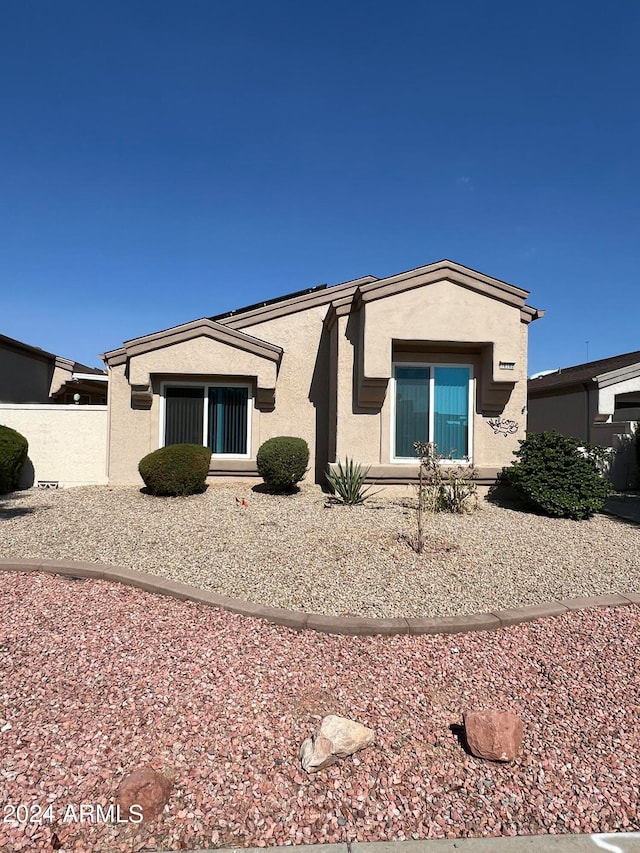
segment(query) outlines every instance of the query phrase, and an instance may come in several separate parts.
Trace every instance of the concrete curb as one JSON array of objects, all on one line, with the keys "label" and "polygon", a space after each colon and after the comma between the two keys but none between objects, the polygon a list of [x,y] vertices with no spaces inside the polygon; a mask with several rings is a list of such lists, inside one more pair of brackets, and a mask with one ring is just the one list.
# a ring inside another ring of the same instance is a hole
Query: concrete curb
[{"label": "concrete curb", "polygon": [[[538,853],[573,853],[603,850],[621,853],[640,853],[640,832],[620,833],[569,834],[445,839],[381,842],[350,842],[314,845],[303,845],[263,848],[228,847],[226,853],[259,853],[266,850],[295,853],[454,853],[459,850],[468,853]],[[219,853],[219,850],[191,850],[184,853]]]},{"label": "concrete curb", "polygon": [[493,630],[534,620],[553,617],[575,610],[634,605],[640,604],[640,593],[614,593],[597,596],[576,598],[523,607],[492,611],[484,614],[423,618],[378,618],[327,616],[271,607],[222,595],[151,574],[121,567],[78,561],[39,559],[0,559],[0,572],[44,572],[74,579],[96,579],[119,583],[153,593],[195,602],[299,630],[306,629],[328,634],[361,636],[374,635],[402,635],[453,634]]}]

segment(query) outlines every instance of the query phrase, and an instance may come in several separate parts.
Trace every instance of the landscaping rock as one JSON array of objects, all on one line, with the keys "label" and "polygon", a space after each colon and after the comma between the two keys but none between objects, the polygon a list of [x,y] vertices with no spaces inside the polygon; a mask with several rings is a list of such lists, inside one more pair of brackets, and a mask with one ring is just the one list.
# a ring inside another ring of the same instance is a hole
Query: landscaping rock
[{"label": "landscaping rock", "polygon": [[474,756],[488,760],[505,762],[514,760],[522,743],[523,733],[522,722],[518,716],[510,712],[492,709],[488,711],[464,713],[463,718],[467,744],[469,749]]},{"label": "landscaping rock", "polygon": [[[141,809],[143,816],[143,822],[155,818],[161,813],[169,798],[172,786],[171,782],[165,777],[150,768],[146,767],[132,772],[121,781],[116,794],[116,801],[120,808],[120,815],[121,819],[130,818],[137,821]],[[132,805],[137,805],[141,808],[130,814],[129,811]]]},{"label": "landscaping rock", "polygon": [[329,715],[324,717],[317,732],[303,742],[300,751],[300,757],[303,769],[308,773],[316,772],[335,763],[340,758],[344,758],[368,746],[373,742],[375,735],[374,731],[355,721],[346,718],[333,715]]}]

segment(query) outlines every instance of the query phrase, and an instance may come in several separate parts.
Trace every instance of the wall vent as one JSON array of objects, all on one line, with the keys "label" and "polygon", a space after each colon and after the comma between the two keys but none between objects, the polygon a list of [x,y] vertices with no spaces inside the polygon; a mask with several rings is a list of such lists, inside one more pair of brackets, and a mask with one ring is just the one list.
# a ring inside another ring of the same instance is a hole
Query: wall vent
[{"label": "wall vent", "polygon": [[499,367],[500,369],[509,370],[514,370],[515,368],[515,362],[500,361],[499,363]]}]

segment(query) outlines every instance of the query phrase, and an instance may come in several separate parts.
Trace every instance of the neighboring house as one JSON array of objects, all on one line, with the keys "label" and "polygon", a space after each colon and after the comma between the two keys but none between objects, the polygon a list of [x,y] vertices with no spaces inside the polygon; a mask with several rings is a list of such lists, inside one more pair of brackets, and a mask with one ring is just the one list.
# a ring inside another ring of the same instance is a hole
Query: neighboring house
[{"label": "neighboring house", "polygon": [[528,381],[528,431],[535,432],[555,430],[565,435],[578,437],[588,442],[611,447],[610,436],[615,432],[627,432],[630,423],[640,420],[640,350],[546,373]]},{"label": "neighboring house", "polygon": [[512,453],[525,432],[528,323],[544,314],[525,304],[529,292],[447,260],[380,279],[368,276],[329,287],[325,285],[127,341],[121,348],[105,353],[110,388],[108,472],[109,483],[140,483],[137,466],[142,456],[163,445],[185,442],[206,443],[212,450],[211,474],[257,476],[256,453],[262,442],[276,435],[303,436],[311,450],[309,479],[322,482],[327,465],[348,457],[371,468],[369,478],[385,483],[407,483],[418,475],[413,442],[435,440],[440,451],[463,464],[469,459],[477,466],[482,482],[492,482],[499,470],[512,461]]},{"label": "neighboring house", "polygon": [[54,403],[105,405],[107,396],[107,376],[105,371],[89,367],[58,356],[6,336],[0,334],[0,403]]},{"label": "neighboring house", "polygon": [[528,381],[528,428],[530,432],[555,431],[598,445],[616,449],[609,474],[617,488],[627,488],[633,486],[636,478],[635,455],[631,450],[631,437],[640,418],[640,351],[635,351],[546,373]]}]

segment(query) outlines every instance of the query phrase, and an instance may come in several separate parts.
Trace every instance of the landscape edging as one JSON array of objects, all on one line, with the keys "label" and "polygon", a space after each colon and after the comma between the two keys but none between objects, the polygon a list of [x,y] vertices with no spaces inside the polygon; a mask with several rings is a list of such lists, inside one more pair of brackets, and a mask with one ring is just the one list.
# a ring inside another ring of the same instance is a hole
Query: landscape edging
[{"label": "landscape edging", "polygon": [[570,598],[546,603],[466,615],[462,616],[389,618],[329,616],[261,605],[256,603],[223,595],[149,573],[98,563],[68,560],[38,559],[0,559],[0,572],[30,572],[39,571],[75,579],[95,579],[116,582],[146,591],[219,608],[233,613],[256,618],[297,630],[310,629],[321,633],[358,636],[377,635],[399,635],[451,634],[493,630],[543,618],[553,617],[581,609],[626,606],[640,603],[640,593],[610,593],[597,596]]}]

